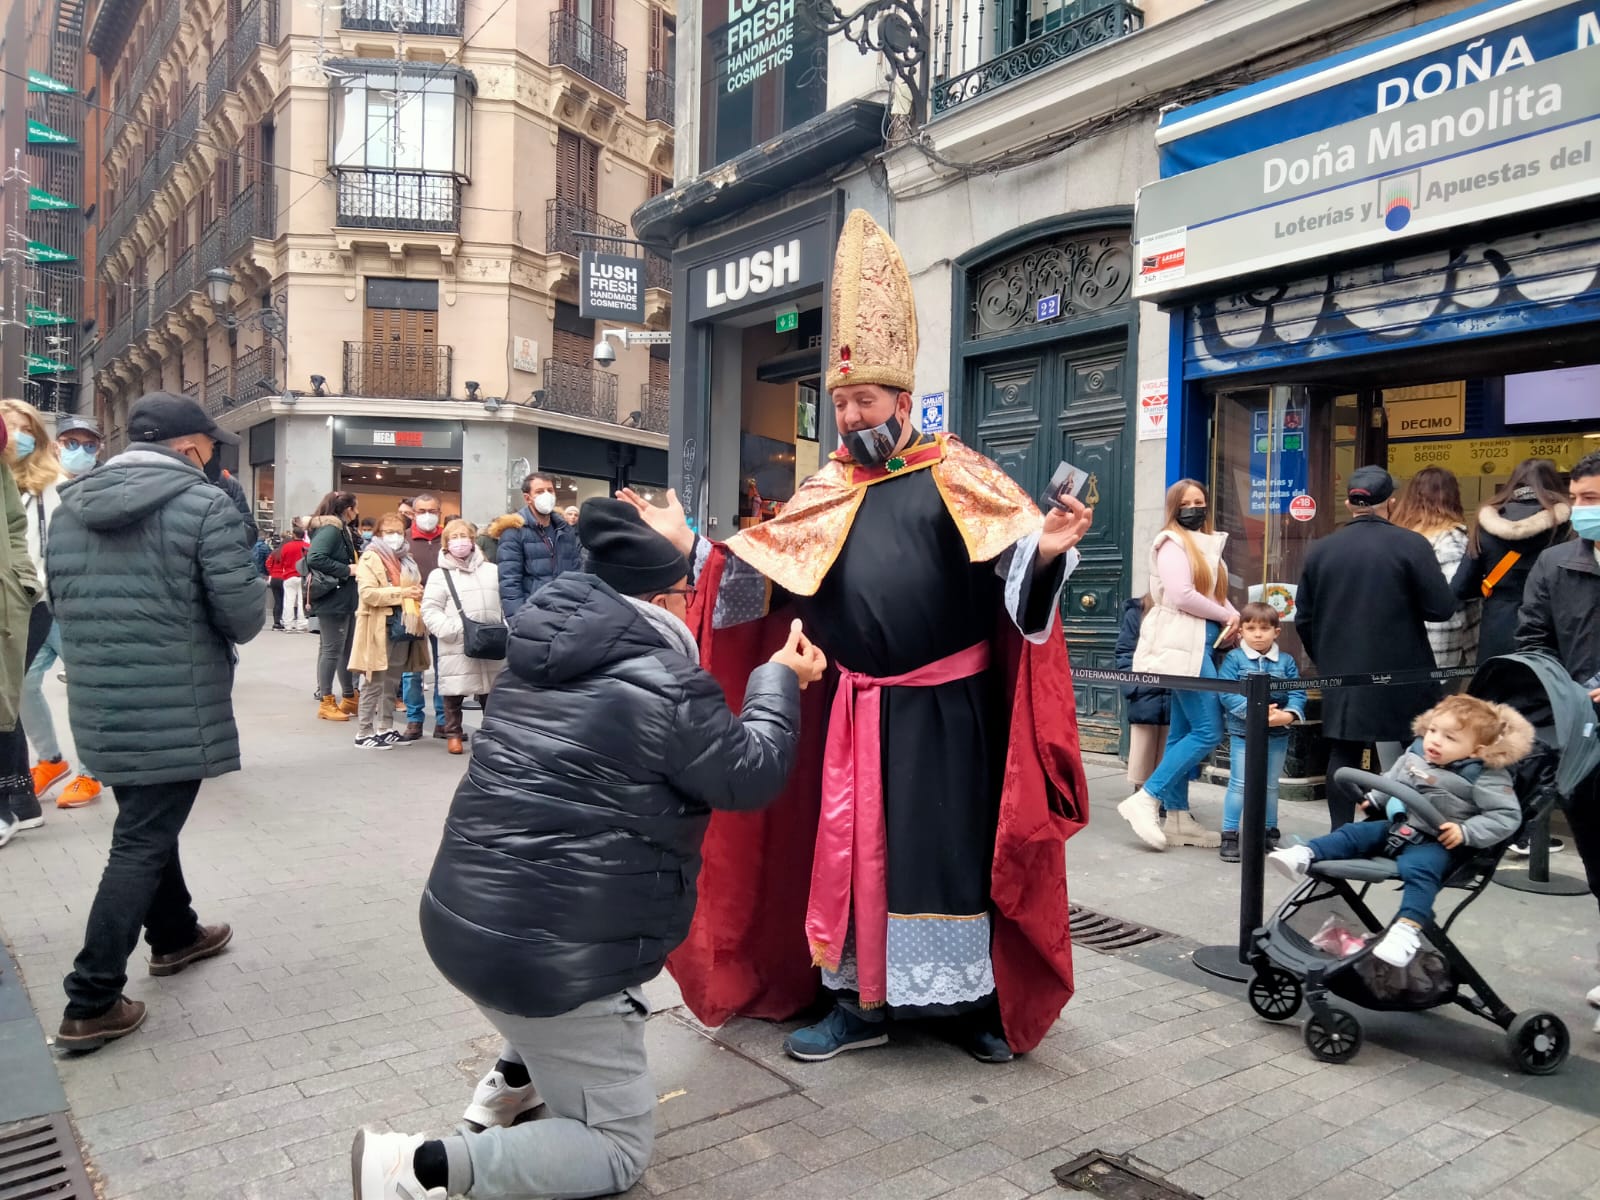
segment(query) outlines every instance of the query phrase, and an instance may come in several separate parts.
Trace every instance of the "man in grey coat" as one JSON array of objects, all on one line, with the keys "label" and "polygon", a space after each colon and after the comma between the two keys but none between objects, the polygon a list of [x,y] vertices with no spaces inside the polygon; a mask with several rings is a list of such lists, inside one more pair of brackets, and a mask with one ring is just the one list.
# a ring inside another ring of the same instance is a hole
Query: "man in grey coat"
[{"label": "man in grey coat", "polygon": [[63,486],[46,553],[48,588],[68,669],[69,713],[77,750],[87,770],[112,788],[118,808],[109,859],[88,918],[84,944],[65,983],[68,1003],[56,1043],[67,1050],[87,1051],[132,1032],[143,1022],[146,1005],[123,996],[128,961],[143,928],[151,949],[149,974],[163,977],[221,951],[232,937],[228,925],[201,926],[191,905],[179,859],[178,839],[204,779],[240,769],[240,747],[231,702],[236,645],[254,637],[264,624],[266,582],[256,574],[242,516],[217,481],[218,443],[236,444],[239,438],[218,428],[199,405],[185,397],[155,392],[136,401],[128,417],[130,448],[94,471]]}]

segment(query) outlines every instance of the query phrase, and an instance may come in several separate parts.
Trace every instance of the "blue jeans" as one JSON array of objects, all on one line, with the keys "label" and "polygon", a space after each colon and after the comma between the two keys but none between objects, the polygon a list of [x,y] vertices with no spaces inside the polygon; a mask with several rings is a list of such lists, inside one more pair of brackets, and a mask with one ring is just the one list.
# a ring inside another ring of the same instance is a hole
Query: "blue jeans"
[{"label": "blue jeans", "polygon": [[[1246,753],[1245,737],[1241,734],[1231,734],[1230,738],[1229,779],[1225,797],[1222,830],[1226,832],[1237,831],[1240,827],[1244,798],[1244,784]],[[1266,828],[1276,828],[1278,820],[1279,783],[1287,753],[1289,738],[1284,736],[1268,736],[1267,743]]]},{"label": "blue jeans", "polygon": [[[406,707],[407,723],[421,725],[425,720],[423,674],[416,672],[407,672],[402,675],[402,697]],[[432,658],[434,709],[436,724],[442,726],[445,722],[444,701],[439,685],[438,650],[437,639],[429,635]]]},{"label": "blue jeans", "polygon": [[50,669],[60,657],[60,625],[52,620],[48,633],[25,674],[24,678],[19,711],[23,727],[39,759],[60,759],[62,755],[50,708],[43,695],[43,684]]},{"label": "blue jeans", "polygon": [[[1464,848],[1459,852],[1448,850],[1439,842],[1430,840],[1421,844],[1406,846],[1395,861],[1403,884],[1402,899],[1398,915],[1420,925],[1432,920],[1435,898],[1459,857],[1470,852]],[[1309,843],[1314,861],[1374,857],[1381,854],[1390,826],[1386,820],[1352,822]]]},{"label": "blue jeans", "polygon": [[[1168,811],[1187,811],[1189,784],[1197,768],[1220,743],[1223,733],[1221,705],[1216,693],[1173,690],[1168,738],[1161,762],[1144,785],[1144,791],[1158,799]],[[1199,677],[1218,678],[1209,648],[1220,632],[1220,625],[1207,623],[1206,644]]]}]

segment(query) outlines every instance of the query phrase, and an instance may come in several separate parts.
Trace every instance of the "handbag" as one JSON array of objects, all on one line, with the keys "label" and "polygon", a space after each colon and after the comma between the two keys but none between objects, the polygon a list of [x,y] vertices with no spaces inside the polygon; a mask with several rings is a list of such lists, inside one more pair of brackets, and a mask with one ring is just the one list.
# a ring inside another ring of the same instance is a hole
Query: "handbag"
[{"label": "handbag", "polygon": [[447,585],[462,622],[464,634],[464,652],[467,657],[479,659],[502,660],[506,658],[508,650],[508,630],[504,623],[492,624],[475,621],[467,616],[453,580],[453,571],[441,567],[444,572]]},{"label": "handbag", "polygon": [[412,633],[405,628],[403,605],[397,604],[391,608],[387,620],[387,637],[390,642],[417,640],[420,635]]}]

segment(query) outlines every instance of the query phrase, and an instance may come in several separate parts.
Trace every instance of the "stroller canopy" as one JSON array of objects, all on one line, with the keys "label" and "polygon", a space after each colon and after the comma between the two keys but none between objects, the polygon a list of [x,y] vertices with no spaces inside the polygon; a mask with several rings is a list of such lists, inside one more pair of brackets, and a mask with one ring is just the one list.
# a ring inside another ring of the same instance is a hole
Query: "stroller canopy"
[{"label": "stroller canopy", "polygon": [[1559,752],[1555,783],[1561,797],[1570,797],[1575,787],[1600,764],[1600,740],[1596,728],[1596,710],[1585,689],[1571,677],[1559,661],[1545,653],[1514,653],[1493,658],[1480,665],[1471,683],[1470,694],[1482,700],[1506,704],[1523,714],[1534,726],[1539,740]]}]

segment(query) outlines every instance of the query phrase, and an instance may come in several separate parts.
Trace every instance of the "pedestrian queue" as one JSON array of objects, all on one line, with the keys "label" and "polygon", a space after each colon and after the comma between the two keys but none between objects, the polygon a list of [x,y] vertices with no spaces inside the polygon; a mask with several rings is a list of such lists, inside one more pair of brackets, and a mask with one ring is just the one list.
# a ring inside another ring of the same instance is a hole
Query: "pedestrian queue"
[{"label": "pedestrian queue", "polygon": [[428,577],[422,603],[423,620],[436,645],[438,688],[443,697],[445,735],[449,754],[464,753],[463,700],[471,695],[486,709],[488,693],[505,665],[505,624],[501,607],[497,564],[486,558],[476,542],[477,527],[459,518],[444,527],[438,567]]}]

